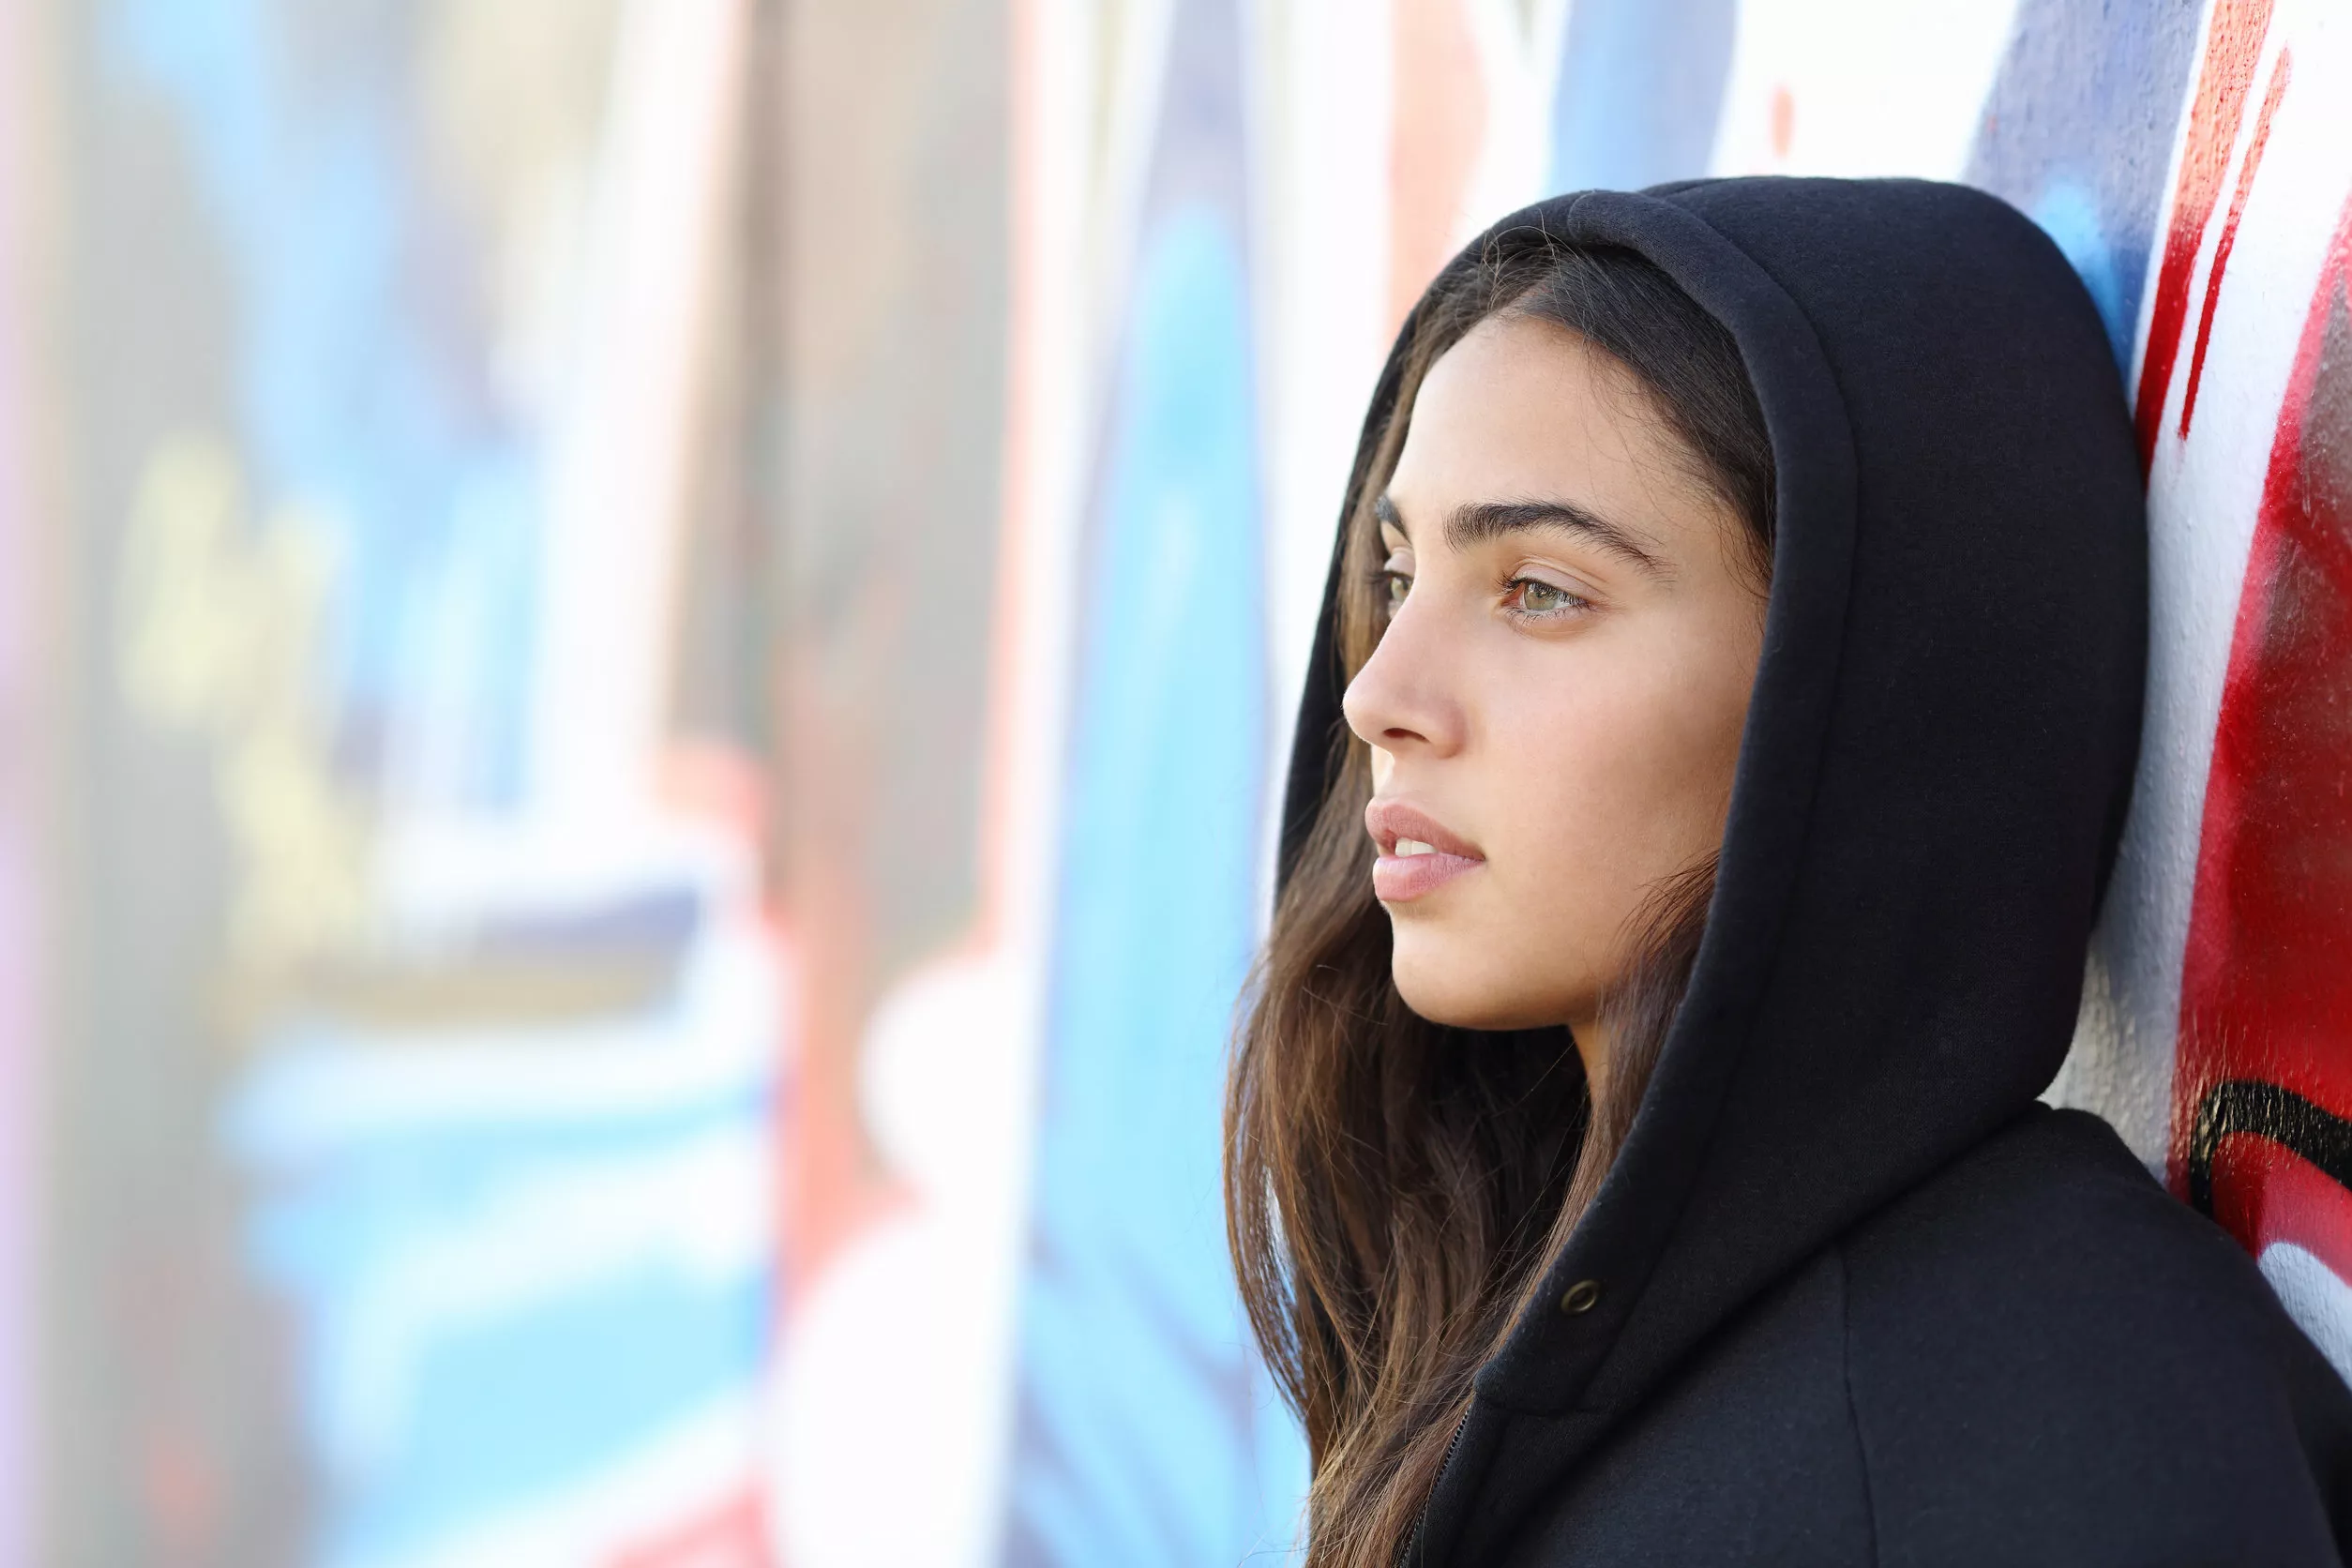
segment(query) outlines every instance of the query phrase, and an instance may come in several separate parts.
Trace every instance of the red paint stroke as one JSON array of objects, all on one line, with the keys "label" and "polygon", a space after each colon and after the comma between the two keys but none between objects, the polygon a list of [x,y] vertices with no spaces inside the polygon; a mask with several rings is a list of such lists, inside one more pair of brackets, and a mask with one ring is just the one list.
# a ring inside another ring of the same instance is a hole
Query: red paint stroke
[{"label": "red paint stroke", "polygon": [[656,1540],[639,1545],[611,1557],[607,1568],[775,1568],[775,1559],[768,1546],[764,1500],[757,1491],[746,1491]]},{"label": "red paint stroke", "polygon": [[[2338,1117],[2352,1118],[2352,203],[2346,204],[2324,261],[2277,422],[2235,626],[2210,766],[2184,961],[2171,1174],[2176,1190],[2186,1192],[2187,1138],[2196,1108],[2217,1083],[2245,1078],[2285,1088]],[[2352,1201],[2274,1142],[2241,1133],[2225,1138],[2214,1160],[2214,1212],[2252,1251],[2277,1240],[2294,1240],[2352,1280]]]},{"label": "red paint stroke", "polygon": [[2217,201],[2271,13],[2273,0],[2216,0],[2194,94],[2151,311],[2149,330],[2134,408],[2144,474],[2151,461],[2186,318],[2195,255]]},{"label": "red paint stroke", "polygon": [[2254,176],[2259,169],[2273,117],[2291,77],[2291,52],[2282,48],[2243,161],[2211,264],[2185,390],[2179,433],[2184,440],[2188,435],[2211,333],[2221,288]]},{"label": "red paint stroke", "polygon": [[1490,104],[1473,27],[1462,0],[1398,0],[1392,13],[1393,47],[1400,68],[1395,74],[1391,130],[1390,294],[1387,332],[1392,334],[1455,248],[1455,235],[1486,130]]}]

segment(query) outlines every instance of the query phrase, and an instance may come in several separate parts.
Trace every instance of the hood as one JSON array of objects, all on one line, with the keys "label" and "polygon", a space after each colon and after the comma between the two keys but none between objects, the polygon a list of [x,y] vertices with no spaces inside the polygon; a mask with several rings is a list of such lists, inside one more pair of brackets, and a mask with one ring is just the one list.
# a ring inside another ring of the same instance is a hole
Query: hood
[{"label": "hood", "polygon": [[[1459,1492],[1511,1419],[1544,1421],[1551,1464],[1589,1450],[1706,1335],[1835,1236],[2020,1115],[2058,1071],[2073,1030],[2089,933],[2118,842],[2138,742],[2146,639],[2146,523],[2133,428],[2108,339],[2089,296],[2056,246],[2024,216],[1990,194],[1932,181],[1744,178],[1562,195],[1506,217],[1449,264],[1464,268],[1490,234],[1536,225],[1567,241],[1630,247],[1659,265],[1735,336],[1759,399],[1778,463],[1774,580],[1709,923],[1683,1003],[1621,1153],[1530,1311],[1482,1373],[1462,1455],[1431,1500],[1431,1560],[1466,1551]],[[1296,733],[1281,863],[1286,871],[1324,788],[1343,686],[1333,642],[1336,553]],[[1374,431],[1395,399],[1409,323],[1377,388],[1342,519],[1366,478]],[[1597,1303],[1574,1316],[1548,1305],[1582,1280],[1599,1282]]]}]

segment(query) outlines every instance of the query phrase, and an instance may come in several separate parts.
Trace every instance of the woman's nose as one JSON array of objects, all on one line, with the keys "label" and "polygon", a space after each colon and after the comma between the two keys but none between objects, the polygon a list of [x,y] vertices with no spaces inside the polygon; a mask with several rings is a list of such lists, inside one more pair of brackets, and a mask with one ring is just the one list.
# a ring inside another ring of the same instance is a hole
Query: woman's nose
[{"label": "woman's nose", "polygon": [[1397,609],[1372,654],[1350,683],[1343,698],[1343,711],[1351,731],[1367,744],[1393,753],[1419,748],[1443,755],[1459,746],[1463,729],[1460,704],[1449,689],[1455,672],[1435,615],[1410,596]]}]

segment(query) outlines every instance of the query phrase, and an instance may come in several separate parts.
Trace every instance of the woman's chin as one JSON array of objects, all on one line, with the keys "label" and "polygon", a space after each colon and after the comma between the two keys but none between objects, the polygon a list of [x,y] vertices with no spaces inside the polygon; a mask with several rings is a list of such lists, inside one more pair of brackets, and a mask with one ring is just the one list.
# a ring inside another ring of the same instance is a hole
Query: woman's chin
[{"label": "woman's chin", "polygon": [[1391,975],[1401,999],[1415,1015],[1437,1025],[1477,1031],[1500,1031],[1536,1028],[1557,1024],[1575,1014],[1570,999],[1549,993],[1545,988],[1515,984],[1512,976],[1496,973],[1489,955],[1483,963],[1477,954],[1446,952],[1448,944],[1399,940],[1394,955]]}]

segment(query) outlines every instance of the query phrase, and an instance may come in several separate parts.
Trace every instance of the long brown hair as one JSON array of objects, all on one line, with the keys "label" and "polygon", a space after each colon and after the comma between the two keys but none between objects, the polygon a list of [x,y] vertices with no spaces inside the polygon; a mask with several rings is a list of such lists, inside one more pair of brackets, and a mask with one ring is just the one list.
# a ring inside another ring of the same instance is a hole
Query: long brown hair
[{"label": "long brown hair", "polygon": [[[1612,1054],[1596,1105],[1566,1029],[1477,1034],[1424,1021],[1404,1005],[1391,979],[1391,925],[1373,896],[1363,811],[1371,792],[1368,748],[1341,727],[1334,736],[1327,787],[1281,887],[1269,938],[1244,998],[1225,1110],[1228,1231],[1242,1295],[1269,1368],[1304,1424],[1313,1467],[1307,1522],[1311,1568],[1389,1568],[1404,1552],[1470,1396],[1472,1374],[1516,1319],[1621,1146],[1688,979],[1714,882],[1712,858],[1652,888],[1628,935],[1634,958],[1602,1008]],[[1414,311],[1393,414],[1376,430],[1343,527],[1336,649],[1347,678],[1364,664],[1383,627],[1382,553],[1372,505],[1397,460],[1416,390],[1430,366],[1481,320],[1502,311],[1563,324],[1617,359],[1682,444],[1693,474],[1740,512],[1758,592],[1769,583],[1774,470],[1764,420],[1732,338],[1657,266],[1628,249],[1568,246],[1536,229],[1506,230],[1440,278]]]}]

